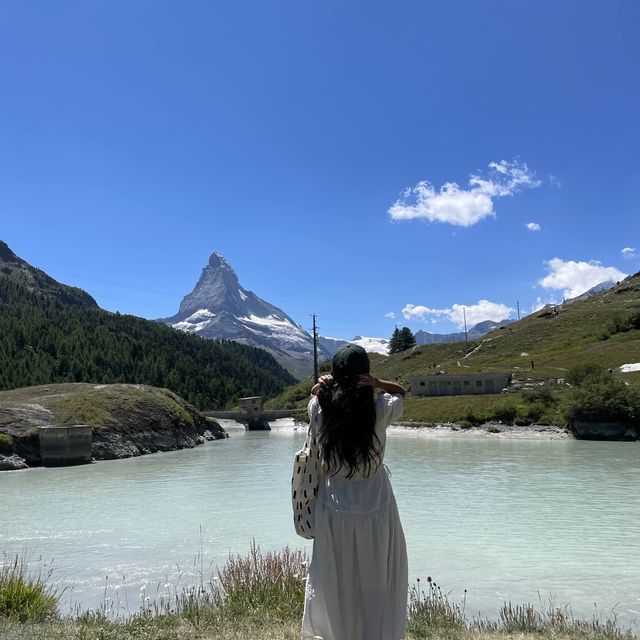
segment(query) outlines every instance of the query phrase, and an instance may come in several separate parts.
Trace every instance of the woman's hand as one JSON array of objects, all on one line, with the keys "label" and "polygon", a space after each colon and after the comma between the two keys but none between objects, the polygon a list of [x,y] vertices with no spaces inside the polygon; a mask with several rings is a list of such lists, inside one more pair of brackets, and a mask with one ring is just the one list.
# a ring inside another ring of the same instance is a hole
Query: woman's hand
[{"label": "woman's hand", "polygon": [[317,395],[321,389],[326,389],[330,387],[333,383],[333,377],[330,373],[320,376],[317,382],[312,388],[311,393],[313,395]]},{"label": "woman's hand", "polygon": [[357,387],[361,387],[370,386],[376,388],[378,384],[378,379],[370,374],[361,374],[358,378],[356,385]]},{"label": "woman's hand", "polygon": [[328,387],[332,385],[333,383],[333,376],[330,374],[326,374],[319,377],[318,382],[319,384],[324,387]]},{"label": "woman's hand", "polygon": [[369,374],[361,374],[358,379],[357,387],[361,387],[370,386],[375,389],[376,388],[380,389],[384,392],[392,394],[398,394],[404,396],[406,392],[402,386],[394,382],[389,381],[377,378]]}]

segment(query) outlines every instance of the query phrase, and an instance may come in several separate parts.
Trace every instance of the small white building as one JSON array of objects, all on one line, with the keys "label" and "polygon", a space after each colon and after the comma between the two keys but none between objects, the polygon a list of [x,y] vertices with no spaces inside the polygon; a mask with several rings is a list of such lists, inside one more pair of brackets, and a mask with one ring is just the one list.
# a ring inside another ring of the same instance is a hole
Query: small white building
[{"label": "small white building", "polygon": [[481,372],[477,373],[417,375],[411,378],[411,393],[415,396],[440,396],[463,395],[492,394],[499,393],[510,384],[512,374],[505,372]]}]

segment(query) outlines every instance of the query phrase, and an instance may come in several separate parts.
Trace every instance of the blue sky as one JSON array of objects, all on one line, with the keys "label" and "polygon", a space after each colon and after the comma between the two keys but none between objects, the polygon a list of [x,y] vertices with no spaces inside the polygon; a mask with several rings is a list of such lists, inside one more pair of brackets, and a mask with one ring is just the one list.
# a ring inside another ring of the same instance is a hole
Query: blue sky
[{"label": "blue sky", "polygon": [[456,330],[463,306],[470,320],[514,314],[517,299],[524,312],[604,280],[640,270],[640,87],[640,4],[634,1],[346,1],[305,2],[48,0],[40,2],[0,2],[0,235],[19,255],[64,282],[86,288],[104,308],[154,318],[173,314],[214,250],[228,258],[245,287],[284,309],[306,329],[317,312],[321,334],[348,338],[359,335],[388,337],[396,324],[437,332]]}]

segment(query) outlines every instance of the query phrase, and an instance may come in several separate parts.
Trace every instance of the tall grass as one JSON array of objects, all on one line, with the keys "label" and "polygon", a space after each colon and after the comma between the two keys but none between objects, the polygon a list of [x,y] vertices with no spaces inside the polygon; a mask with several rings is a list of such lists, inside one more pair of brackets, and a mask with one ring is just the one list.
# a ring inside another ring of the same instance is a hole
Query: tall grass
[{"label": "tall grass", "polygon": [[461,604],[451,602],[447,594],[429,577],[427,591],[421,590],[419,580],[409,593],[409,609],[408,630],[412,639],[419,640],[434,638],[440,639],[447,638],[465,640],[469,638],[540,638],[588,640],[633,640],[637,637],[629,630],[620,629],[615,613],[602,621],[595,614],[591,620],[575,619],[568,608],[557,608],[550,603],[546,612],[539,611],[531,604],[518,605],[507,602],[500,608],[498,621],[491,621],[485,618],[474,618],[468,621],[465,617],[466,591]]},{"label": "tall grass", "polygon": [[263,552],[256,541],[252,540],[248,555],[230,554],[225,565],[217,570],[217,576],[206,579],[201,567],[199,582],[194,585],[171,589],[171,585],[165,585],[166,591],[154,599],[144,598],[140,615],[145,617],[154,616],[177,616],[197,626],[253,621],[268,625],[300,620],[303,612],[305,583],[309,558],[304,551],[285,548],[281,551]]},{"label": "tall grass", "polygon": [[10,558],[5,556],[0,567],[0,619],[23,623],[28,622],[40,622],[56,615],[58,601],[60,597],[55,588],[47,583],[50,573],[43,576],[41,571],[32,574],[28,569],[26,560],[17,555]]},{"label": "tall grass", "polygon": [[280,552],[263,552],[253,539],[248,556],[230,555],[225,566],[219,572],[219,603],[230,616],[239,617],[250,615],[262,617],[268,620],[288,620],[301,618],[304,604],[304,589],[308,563],[308,557],[304,551],[291,549],[286,547]]},{"label": "tall grass", "polygon": [[[199,584],[193,586],[168,588],[166,594],[151,600],[144,598],[140,611],[125,618],[111,619],[106,608],[95,612],[77,612],[75,616],[55,617],[57,597],[40,574],[33,579],[27,573],[25,563],[16,558],[4,565],[0,576],[0,637],[19,640],[159,640],[248,640],[299,639],[308,561],[305,552],[288,548],[274,552],[263,552],[254,540],[247,555],[231,554],[216,576],[205,580],[201,569]],[[419,580],[409,591],[407,640],[633,640],[637,637],[619,628],[614,614],[602,622],[595,614],[592,620],[574,619],[569,610],[550,606],[542,613],[531,604],[517,605],[506,603],[501,609],[498,620],[491,621],[483,618],[467,619],[465,615],[466,593],[460,604],[452,601],[439,585],[428,578],[424,587]],[[9,585],[10,611],[3,610],[3,591]],[[45,624],[25,625],[19,623],[41,621]],[[30,597],[18,596],[29,592]]]},{"label": "tall grass", "polygon": [[436,583],[429,576],[426,591],[421,589],[420,579],[409,591],[408,630],[415,638],[428,638],[435,634],[449,633],[462,630],[466,628],[464,613],[464,603],[460,605],[451,602],[448,597]]}]

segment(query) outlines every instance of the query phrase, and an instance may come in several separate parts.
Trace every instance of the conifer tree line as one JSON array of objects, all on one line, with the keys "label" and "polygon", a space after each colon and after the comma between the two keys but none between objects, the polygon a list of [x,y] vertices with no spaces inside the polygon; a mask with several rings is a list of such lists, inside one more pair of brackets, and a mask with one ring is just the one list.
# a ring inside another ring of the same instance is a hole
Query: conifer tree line
[{"label": "conifer tree line", "polygon": [[30,290],[6,277],[0,277],[0,390],[58,382],[127,383],[145,384],[171,389],[200,409],[222,408],[243,395],[276,395],[296,380],[266,351],[234,342],[206,340],[142,318],[109,312],[99,309],[65,305],[52,297]]},{"label": "conifer tree line", "polygon": [[415,346],[416,346],[416,340],[414,335],[408,327],[403,327],[401,330],[396,327],[390,339],[389,346],[389,353],[399,353]]}]

